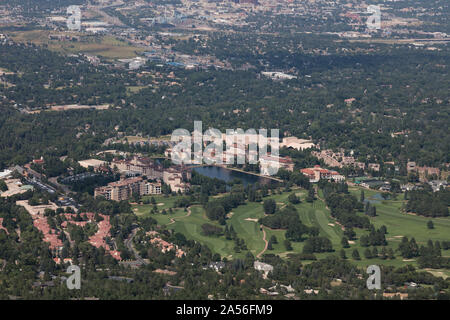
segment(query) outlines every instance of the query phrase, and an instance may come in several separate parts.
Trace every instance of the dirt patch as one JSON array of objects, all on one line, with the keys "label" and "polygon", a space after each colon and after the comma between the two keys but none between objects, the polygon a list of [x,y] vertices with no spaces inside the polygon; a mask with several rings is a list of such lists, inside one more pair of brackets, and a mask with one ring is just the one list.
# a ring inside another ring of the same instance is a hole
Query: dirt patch
[{"label": "dirt patch", "polygon": [[164,269],[157,269],[152,272],[163,274],[170,275],[175,275],[176,273],[176,272]]},{"label": "dirt patch", "polygon": [[22,206],[33,216],[41,214],[44,214],[45,210],[46,209],[57,210],[58,208],[58,206],[50,201],[48,205],[41,205],[33,206],[29,205],[28,200],[22,200],[20,201],[16,201],[16,205],[21,206]]},{"label": "dirt patch", "polygon": [[388,242],[390,240],[397,240],[397,241],[405,236],[394,236],[393,237],[389,237],[387,238]]},{"label": "dirt patch", "polygon": [[342,280],[338,279],[331,281],[330,285],[333,287],[339,286],[342,285]]},{"label": "dirt patch", "polygon": [[441,277],[445,280],[445,279],[449,277],[449,276],[444,273],[445,272],[434,270],[436,269],[427,268],[423,269],[433,274],[434,276]]}]

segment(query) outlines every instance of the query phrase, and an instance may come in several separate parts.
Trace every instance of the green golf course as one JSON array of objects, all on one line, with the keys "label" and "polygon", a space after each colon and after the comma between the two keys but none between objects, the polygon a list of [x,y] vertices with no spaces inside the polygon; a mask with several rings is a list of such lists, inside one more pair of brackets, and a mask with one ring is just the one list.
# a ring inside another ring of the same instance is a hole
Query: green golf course
[{"label": "green golf course", "polygon": [[[404,213],[401,209],[405,202],[402,195],[398,195],[397,199],[380,200],[378,191],[363,189],[367,200],[371,200],[377,211],[377,217],[370,217],[371,222],[378,228],[385,224],[388,232],[386,236],[388,243],[387,248],[392,248],[395,252],[403,236],[410,238],[414,237],[419,245],[425,244],[430,239],[434,241],[450,240],[450,218],[433,218],[435,229],[427,229],[427,222],[430,218]],[[247,251],[234,252],[234,241],[228,240],[223,236],[215,237],[202,235],[202,224],[207,223],[220,226],[216,221],[212,221],[207,218],[202,205],[193,205],[187,210],[180,208],[172,209],[173,213],[167,213],[180,195],[167,197],[161,196],[154,196],[159,213],[151,214],[153,205],[133,205],[134,212],[139,216],[151,216],[156,219],[158,223],[183,234],[189,239],[198,241],[206,245],[213,251],[226,258],[244,257]],[[305,242],[291,242],[293,250],[287,251],[284,244],[285,236],[285,230],[273,230],[267,227],[262,228],[257,221],[264,216],[263,203],[248,202],[232,210],[228,215],[228,226],[232,225],[239,238],[244,240],[249,251],[255,256],[264,253],[270,253],[285,257],[290,253],[301,253]],[[290,193],[295,192],[302,202],[296,205],[300,220],[309,227],[316,226],[320,231],[320,235],[331,240],[335,252],[315,254],[319,259],[331,254],[336,254],[342,249],[341,240],[343,236],[343,229],[331,216],[323,200],[323,196],[320,190],[316,200],[312,203],[305,202],[306,191],[301,189],[295,189],[290,192],[276,192],[264,199],[271,198],[275,200],[279,209],[289,203],[288,198]],[[400,266],[409,264],[416,265],[415,260],[405,260],[396,253],[396,258],[391,260],[378,258],[366,259],[363,253],[366,248],[359,245],[359,237],[368,231],[360,229],[355,229],[357,236],[356,241],[350,241],[350,248],[345,249],[347,258],[351,259],[352,251],[357,248],[362,259],[353,262],[360,266],[376,264]],[[265,250],[264,231],[267,242],[274,235],[278,242],[272,245],[272,250]],[[358,187],[350,187],[349,191],[359,198],[362,189]],[[450,251],[443,251],[443,256],[450,256]],[[450,275],[446,270],[439,270],[445,275]],[[164,208],[167,214],[160,213]]]}]

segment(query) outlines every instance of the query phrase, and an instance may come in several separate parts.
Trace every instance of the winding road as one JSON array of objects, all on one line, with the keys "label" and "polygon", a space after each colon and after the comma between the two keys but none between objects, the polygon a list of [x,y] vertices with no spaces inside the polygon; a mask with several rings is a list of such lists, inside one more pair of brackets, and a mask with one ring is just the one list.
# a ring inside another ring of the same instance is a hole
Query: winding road
[{"label": "winding road", "polygon": [[128,264],[143,265],[147,265],[148,263],[142,258],[134,247],[133,244],[133,240],[139,228],[135,228],[130,235],[124,242],[125,245],[130,252],[132,252],[135,258],[135,261],[131,262],[128,262]]},{"label": "winding road", "polygon": [[263,225],[260,225],[261,228],[263,232],[263,241],[265,242],[265,246],[263,250],[256,256],[256,258],[260,258],[261,255],[267,250],[268,246],[268,241],[266,239],[266,233],[264,228]]},{"label": "winding road", "polygon": [[[191,214],[191,209],[192,208],[188,207],[187,208],[188,213],[184,216],[178,218],[185,218],[190,216]],[[169,225],[174,223],[177,221],[173,218],[170,218],[170,220],[171,222],[166,225]]]}]

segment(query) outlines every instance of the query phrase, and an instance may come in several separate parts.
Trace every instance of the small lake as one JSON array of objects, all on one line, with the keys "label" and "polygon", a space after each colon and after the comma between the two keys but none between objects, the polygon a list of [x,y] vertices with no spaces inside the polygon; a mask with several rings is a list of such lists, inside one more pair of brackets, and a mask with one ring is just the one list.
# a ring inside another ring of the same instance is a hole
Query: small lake
[{"label": "small lake", "polygon": [[380,203],[385,200],[382,195],[381,193],[377,193],[367,199],[364,200],[364,202],[368,202],[372,204],[376,204]]},{"label": "small lake", "polygon": [[228,182],[232,181],[235,179],[240,179],[245,186],[249,184],[254,184],[259,183],[260,185],[277,183],[277,181],[268,178],[262,177],[247,173],[216,166],[205,166],[201,167],[196,167],[191,169],[199,174],[206,176],[210,178],[216,178]]}]

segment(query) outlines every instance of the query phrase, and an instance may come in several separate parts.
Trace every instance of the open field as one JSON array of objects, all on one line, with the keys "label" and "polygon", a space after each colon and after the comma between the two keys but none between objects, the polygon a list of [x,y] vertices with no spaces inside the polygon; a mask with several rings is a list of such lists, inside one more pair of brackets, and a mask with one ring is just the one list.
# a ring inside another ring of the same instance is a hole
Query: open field
[{"label": "open field", "polygon": [[78,33],[56,32],[45,30],[33,30],[31,31],[11,32],[9,34],[14,41],[21,42],[31,42],[38,45],[47,45],[50,50],[56,51],[61,53],[70,54],[81,53],[103,57],[109,59],[132,58],[145,50],[131,45],[126,42],[111,36],[94,36],[87,38],[82,36],[80,41],[70,41],[50,40],[48,35],[58,35],[77,36]]},{"label": "open field", "polygon": [[[424,244],[430,239],[434,241],[450,240],[450,217],[440,218],[430,218],[404,213],[400,210],[405,202],[403,195],[399,195],[397,200],[379,201],[372,203],[376,206],[377,212],[377,217],[371,218],[371,222],[378,228],[385,224],[389,233],[385,236],[389,242],[400,242],[403,235],[409,238],[414,237],[419,245]],[[364,189],[366,199],[374,196],[377,192],[372,190]],[[361,189],[357,188],[349,188],[349,191],[359,198]],[[426,225],[429,220],[433,221],[435,228],[431,230]]]},{"label": "open field", "polygon": [[[372,197],[378,193],[372,190],[364,189],[366,199],[372,199],[377,209],[377,216],[369,219],[378,228],[385,224],[388,231],[387,238],[389,247],[395,251],[403,236],[414,237],[419,245],[424,244],[430,239],[434,241],[450,240],[450,218],[439,218],[433,219],[435,229],[429,230],[426,225],[428,218],[402,213],[401,208],[404,202],[403,195],[399,195],[397,200],[377,201]],[[217,222],[210,221],[205,215],[203,208],[199,205],[194,205],[190,216],[182,209],[175,209],[173,214],[164,215],[160,214],[151,215],[160,223],[183,234],[189,239],[196,240],[207,245],[211,250],[229,258],[245,256],[246,252],[234,253],[234,242],[223,237],[207,237],[201,234],[201,224],[208,223],[220,226]],[[335,252],[315,254],[319,259],[332,254],[337,254],[342,249],[341,242],[343,230],[331,216],[321,197],[312,203],[305,202],[306,190],[295,189],[294,192],[301,198],[302,202],[296,205],[301,220],[305,225],[318,227],[321,235],[331,240]],[[257,220],[264,216],[262,203],[253,203],[249,202],[232,210],[231,216],[228,221],[237,233],[239,238],[244,239],[249,251],[256,257],[265,248],[263,233]],[[358,238],[345,250],[347,258],[357,265],[363,267],[373,264],[399,266],[410,264],[417,266],[415,260],[405,261],[399,256],[392,260],[379,258],[375,259],[365,259],[364,254],[365,247],[361,247],[359,243],[359,237],[368,232],[360,229],[355,229]],[[285,230],[274,230],[264,227],[267,241],[274,235],[279,243],[273,245],[273,250],[268,250],[264,253],[272,253],[284,258],[290,253],[301,253],[305,242],[292,242],[293,251],[287,251],[284,246]],[[155,196],[159,211],[170,208],[179,196],[173,197]],[[280,194],[275,194],[268,197],[274,199],[279,207],[287,206],[290,192],[284,192]],[[153,205],[140,205],[135,212],[139,215],[149,214]],[[361,257],[359,261],[352,260],[351,256],[353,249],[358,249]],[[438,275],[450,276],[450,270],[431,270]],[[361,188],[352,187],[348,190],[359,198]],[[443,256],[449,256],[450,252],[443,250]],[[381,247],[377,247],[378,251],[381,252]]]},{"label": "open field", "polygon": [[147,86],[128,86],[126,87],[127,91],[127,95],[129,96],[133,94],[137,93],[143,89],[148,88]]},{"label": "open field", "polygon": [[119,142],[123,142],[127,141],[130,143],[144,142],[155,141],[170,141],[171,136],[169,135],[165,135],[163,136],[148,138],[137,136],[126,136],[123,138],[119,140]]},{"label": "open field", "polygon": [[173,224],[168,227],[172,229],[185,235],[189,239],[198,241],[203,244],[207,245],[212,251],[218,253],[222,256],[231,258],[231,255],[234,255],[233,249],[234,245],[234,241],[227,240],[223,237],[214,237],[204,236],[201,231],[201,224],[207,223],[219,226],[218,222],[213,222],[209,221],[204,214],[203,208],[199,206],[192,206],[191,210],[192,214],[184,219],[180,218],[175,220],[177,221]]},{"label": "open field", "polygon": [[[144,196],[143,199],[149,199],[154,198],[157,205],[158,210],[161,211],[164,209],[168,210],[169,208],[173,208],[173,205],[175,202],[179,197],[180,196],[172,196],[166,197],[162,195],[155,195],[153,196]],[[151,204],[145,204],[141,205],[133,205],[133,209],[136,214],[136,215],[141,216],[149,213],[153,207],[153,205]],[[175,210],[179,210],[183,211],[184,210],[179,208]],[[156,217],[158,215],[155,215],[155,219]]]},{"label": "open field", "polygon": [[[387,248],[392,248],[395,252],[403,236],[410,238],[414,237],[419,246],[425,245],[429,239],[435,241],[450,240],[450,218],[436,218],[432,219],[435,226],[433,230],[428,229],[426,224],[429,218],[403,213],[401,209],[404,202],[402,193],[396,200],[376,201],[372,203],[377,208],[377,217],[368,217],[373,225],[377,228],[386,225],[388,233],[386,237],[388,244]],[[347,257],[351,257],[351,253],[354,248],[358,249],[362,260],[354,262],[358,265],[363,266],[371,264],[376,264],[400,266],[409,264],[417,266],[416,261],[403,261],[403,258],[398,256],[393,260],[371,259],[365,259],[363,255],[365,248],[361,247],[356,239],[356,245],[351,245],[351,249],[346,249]],[[359,199],[361,190],[364,190],[366,199],[374,200],[374,196],[378,193],[377,191],[356,187],[352,187],[348,190]],[[355,229],[358,238],[366,232],[359,229]],[[450,255],[449,251],[443,251],[443,255]],[[380,252],[381,247],[377,247],[378,251]]]}]

